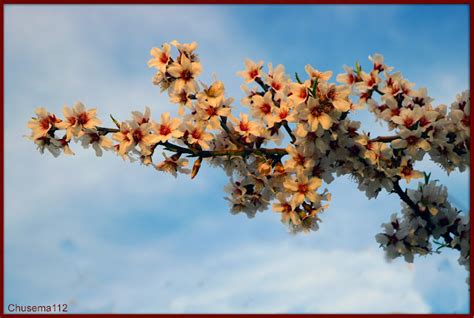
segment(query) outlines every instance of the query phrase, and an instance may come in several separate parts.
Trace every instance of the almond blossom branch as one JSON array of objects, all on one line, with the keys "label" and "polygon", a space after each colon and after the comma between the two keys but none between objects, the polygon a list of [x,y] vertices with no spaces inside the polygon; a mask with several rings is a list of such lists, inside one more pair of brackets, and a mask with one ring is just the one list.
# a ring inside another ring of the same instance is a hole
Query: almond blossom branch
[{"label": "almond blossom branch", "polygon": [[[191,157],[199,157],[206,158],[224,156],[240,156],[245,157],[250,155],[279,156],[283,156],[287,154],[287,151],[283,148],[271,148],[249,149],[227,150],[204,150],[192,149],[184,147],[168,142],[159,142],[154,146],[164,146],[168,150],[174,151],[174,152],[187,154]],[[114,128],[96,127],[97,131],[102,134],[115,133],[121,130]]]},{"label": "almond blossom branch", "polygon": [[96,127],[96,130],[100,133],[105,135],[106,134],[119,132],[121,130],[117,128],[116,128]]},{"label": "almond blossom branch", "polygon": [[199,157],[206,158],[224,156],[237,156],[246,157],[250,155],[279,156],[283,156],[287,154],[286,150],[282,148],[272,148],[250,149],[226,150],[196,150],[196,151],[170,143],[170,142],[158,143],[167,149],[180,153],[184,153],[189,155],[189,157]]},{"label": "almond blossom branch", "polygon": [[289,126],[288,122],[284,122],[283,126],[286,131],[290,137],[291,138],[291,142],[294,143],[296,140],[296,138],[291,129]]},{"label": "almond blossom branch", "polygon": [[[175,176],[179,173],[196,176],[204,159],[214,166],[222,168],[231,180],[225,189],[232,213],[244,213],[250,217],[271,207],[292,232],[316,231],[319,227],[321,213],[327,209],[331,196],[322,186],[331,183],[336,176],[351,175],[368,198],[375,198],[381,190],[399,195],[402,205],[402,218],[392,214],[390,222],[383,224],[385,231],[375,237],[390,258],[403,256],[408,263],[414,256],[432,253],[432,240],[444,239],[443,246],[459,250],[459,263],[469,269],[470,251],[470,220],[448,202],[447,189],[425,176],[425,183],[419,183],[417,189],[402,189],[398,181],[423,178],[424,173],[415,169],[415,164],[428,157],[447,171],[466,171],[470,166],[470,91],[460,93],[449,109],[444,105],[435,106],[425,87],[417,89],[399,72],[393,72],[379,53],[369,56],[374,68],[365,73],[357,62],[355,69],[345,66],[345,72],[336,76],[337,83],[330,82],[333,71],[319,71],[308,64],[304,67],[308,77],[298,76],[294,82],[281,65],[264,67],[264,62],[245,61],[245,69],[237,73],[246,82],[241,87],[245,95],[240,101],[249,113],[232,114],[234,98],[227,97],[223,81],[215,80],[209,85],[198,81],[202,68],[196,49],[198,44],[173,41],[152,49],[148,66],[156,69],[152,82],[169,95],[169,101],[178,106],[178,118],[173,118],[169,112],[162,113],[159,121],[152,120],[149,107],[142,113],[134,110],[132,119],[119,123],[111,117],[117,128],[101,127],[101,122],[96,116],[96,109],[86,109],[82,103],[77,103],[71,108],[63,107],[64,120],[40,107],[35,110],[37,116],[27,123],[32,132],[29,137],[43,154],[46,149],[55,156],[74,154],[69,146],[72,141],[81,143],[84,148],[92,147],[99,157],[104,149],[114,152],[125,160],[135,160]],[[361,123],[347,117],[350,113],[363,108],[368,109],[377,119],[386,123],[394,135],[371,138],[369,133],[360,133]],[[281,144],[287,133],[292,140],[283,148],[265,148],[270,143]],[[158,146],[164,147],[162,162],[154,163],[153,157]],[[192,170],[186,168],[189,161],[182,157],[195,158]],[[373,99],[374,93],[381,95],[380,101]],[[177,54],[172,56],[172,47]]]},{"label": "almond blossom branch", "polygon": [[[286,132],[287,132],[291,139],[291,143],[295,143],[296,142],[296,138],[287,121],[283,121],[283,126]],[[270,86],[263,82],[262,78],[261,77],[257,77],[254,79],[257,84],[259,84],[266,94],[270,89]],[[274,92],[272,89],[272,99],[279,108],[279,102],[275,102],[274,97]]]},{"label": "almond blossom branch", "polygon": [[[436,224],[434,224],[429,211],[421,211],[419,206],[411,199],[407,193],[407,191],[403,191],[399,183],[399,179],[393,182],[393,192],[397,194],[403,202],[404,202],[411,208],[415,215],[427,222],[426,226],[425,226],[429,233],[436,228]],[[452,244],[453,240],[453,237],[451,237],[450,233],[457,234],[457,224],[453,224],[452,226],[448,227],[446,232],[440,235],[446,242],[446,246],[457,250],[461,250],[461,246],[458,244]]]},{"label": "almond blossom branch", "polygon": [[393,142],[391,141],[401,138],[398,136],[378,136],[378,137],[370,139],[370,142],[377,142],[388,143]]},{"label": "almond blossom branch", "polygon": [[241,148],[245,148],[245,147],[235,136],[229,129],[227,125],[227,117],[220,116],[219,121],[220,121],[220,125],[227,135],[232,142],[232,143]]},{"label": "almond blossom branch", "polygon": [[[192,154],[195,156],[209,157],[231,155],[247,156],[253,154],[275,155],[282,156],[289,154],[284,148],[280,148],[266,149],[267,148],[251,149],[228,150],[224,151],[205,151],[193,150],[186,148],[167,142],[164,143],[160,143],[157,145],[163,145],[170,149],[178,152]],[[398,138],[397,136],[381,136],[368,140],[371,142],[390,142]],[[102,134],[115,133],[120,131],[120,129],[114,128],[100,127],[96,127],[97,131]],[[221,118],[221,125],[226,128],[224,130],[229,133],[229,137],[233,135],[228,129],[225,123],[227,118]],[[235,140],[232,142],[236,143],[241,144],[241,143]],[[297,140],[293,135],[292,140]]]},{"label": "almond blossom branch", "polygon": [[417,213],[419,214],[421,213],[417,204],[413,202],[407,194],[405,190],[404,192],[399,184],[399,179],[395,180],[397,181],[393,181],[393,190],[400,198],[400,199],[404,202]]}]

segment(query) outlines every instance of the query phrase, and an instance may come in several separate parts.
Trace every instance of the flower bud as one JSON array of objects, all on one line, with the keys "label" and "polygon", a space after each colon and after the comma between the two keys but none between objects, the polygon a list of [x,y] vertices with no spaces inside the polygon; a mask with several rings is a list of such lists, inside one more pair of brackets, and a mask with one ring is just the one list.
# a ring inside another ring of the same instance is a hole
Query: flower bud
[{"label": "flower bud", "polygon": [[196,176],[200,169],[202,160],[202,157],[199,157],[195,162],[193,166],[192,172],[191,175],[191,179],[194,179],[195,175]]}]

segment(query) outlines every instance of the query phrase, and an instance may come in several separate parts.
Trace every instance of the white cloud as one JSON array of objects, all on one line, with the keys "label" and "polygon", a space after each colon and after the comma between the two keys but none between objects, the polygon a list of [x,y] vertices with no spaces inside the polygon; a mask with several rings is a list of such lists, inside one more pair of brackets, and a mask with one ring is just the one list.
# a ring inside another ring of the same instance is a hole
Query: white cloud
[{"label": "white cloud", "polygon": [[81,232],[84,236],[71,243],[73,249],[59,253],[46,244],[34,254],[38,265],[49,259],[59,264],[48,268],[20,267],[29,270],[21,274],[33,291],[47,285],[51,290],[45,295],[33,297],[39,301],[48,302],[69,300],[71,312],[95,312],[110,311],[123,313],[130,312],[150,313],[155,312],[215,312],[219,313],[252,312],[268,312],[279,313],[288,312],[339,313],[396,312],[422,313],[431,311],[415,281],[417,273],[401,262],[386,263],[380,250],[369,249],[359,250],[336,250],[326,251],[311,247],[299,245],[298,240],[281,240],[270,242],[243,243],[232,246],[224,246],[211,253],[206,247],[192,255],[178,255],[173,251],[191,243],[184,237],[184,244],[174,239],[190,233],[185,230],[164,240],[156,240],[140,246],[128,247],[108,243],[92,236],[86,230]]},{"label": "white cloud", "polygon": [[[352,251],[336,250],[331,252],[300,248],[295,244],[282,245],[276,241],[273,246],[257,246],[239,247],[240,253],[227,255],[211,261],[213,276],[205,286],[193,288],[184,295],[174,298],[170,305],[170,309],[177,312],[205,312],[212,308],[212,312],[311,312],[319,313],[338,312],[362,313],[367,312],[395,312],[401,309],[405,312],[427,312],[429,308],[415,289],[412,280],[412,275],[408,274],[406,267],[395,265],[391,267],[385,264],[380,254],[370,250],[362,251]],[[172,275],[180,272],[178,267]],[[233,268],[244,268],[235,272]],[[402,279],[399,272],[405,272]],[[200,277],[200,273],[196,273],[196,277]]]}]

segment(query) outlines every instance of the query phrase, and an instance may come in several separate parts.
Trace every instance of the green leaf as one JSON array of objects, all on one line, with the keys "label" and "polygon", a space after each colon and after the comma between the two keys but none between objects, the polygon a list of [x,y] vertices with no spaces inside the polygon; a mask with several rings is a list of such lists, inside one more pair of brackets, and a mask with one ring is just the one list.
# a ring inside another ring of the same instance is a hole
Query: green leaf
[{"label": "green leaf", "polygon": [[302,82],[299,77],[297,72],[295,72],[295,77],[299,84],[302,84]]},{"label": "green leaf", "polygon": [[355,66],[356,73],[359,74],[362,70],[361,66],[359,62],[360,61],[356,61]]},{"label": "green leaf", "polygon": [[426,184],[430,183],[429,182],[429,180],[431,176],[431,172],[429,173],[423,172],[424,176],[425,185]]},{"label": "green leaf", "polygon": [[314,81],[312,89],[312,93],[313,97],[316,97],[318,85],[318,81],[317,77]]}]

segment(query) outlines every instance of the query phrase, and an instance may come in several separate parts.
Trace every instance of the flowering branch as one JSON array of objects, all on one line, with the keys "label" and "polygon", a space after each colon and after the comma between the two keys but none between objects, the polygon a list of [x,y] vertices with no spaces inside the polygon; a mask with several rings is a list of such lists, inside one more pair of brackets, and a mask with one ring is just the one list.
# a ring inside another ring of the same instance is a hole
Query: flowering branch
[{"label": "flowering branch", "polygon": [[291,138],[291,142],[294,143],[296,142],[296,138],[293,133],[287,122],[286,121],[283,125],[284,128],[290,137]]},{"label": "flowering branch", "polygon": [[[241,156],[246,157],[252,155],[277,156],[281,157],[287,155],[288,153],[285,148],[269,148],[247,149],[230,150],[220,151],[213,151],[193,150],[173,144],[169,142],[165,142],[163,143],[158,143],[154,146],[160,145],[172,151],[189,154],[192,156],[205,158],[223,156]],[[97,126],[96,129],[99,134],[104,135],[111,133],[117,133],[121,129],[101,127]],[[389,142],[396,139],[396,136],[382,136],[368,140],[371,142]],[[232,135],[226,125],[226,117],[221,118],[221,124],[227,128],[222,127],[228,134],[230,136]],[[54,131],[50,131],[50,133],[54,133]],[[234,144],[238,144],[237,140]]]},{"label": "flowering branch", "polygon": [[416,203],[411,200],[406,191],[403,191],[399,184],[399,179],[395,179],[397,180],[393,182],[393,191],[399,196],[401,200],[407,204],[415,213],[420,214],[421,214],[419,208]]},{"label": "flowering branch", "polygon": [[[413,213],[427,222],[426,227],[429,231],[433,231],[436,227],[436,224],[432,222],[430,213],[425,211],[421,211],[419,206],[408,196],[407,191],[403,191],[400,186],[398,180],[394,184],[394,192],[398,194],[401,200],[407,204],[411,208]],[[446,243],[442,244],[437,250],[441,247],[447,247],[459,250],[461,250],[461,246],[458,244],[452,244],[453,239],[450,234],[451,232],[455,235],[458,235],[457,231],[456,226],[452,226],[447,229],[447,231],[440,236],[444,239]]]},{"label": "flowering branch", "polygon": [[380,136],[372,139],[370,139],[370,142],[374,143],[376,142],[389,143],[397,139],[399,139],[399,136]]},{"label": "flowering branch", "polygon": [[[459,263],[468,269],[470,256],[469,218],[448,202],[446,188],[429,179],[429,175],[416,169],[416,164],[427,156],[449,173],[455,170],[464,171],[470,166],[470,98],[468,90],[459,95],[449,109],[444,105],[434,106],[425,88],[417,89],[398,72],[393,73],[380,54],[370,56],[371,69],[366,73],[357,62],[355,68],[344,67],[345,72],[335,76],[338,84],[329,82],[333,72],[317,70],[306,64],[306,79],[295,73],[296,81],[292,81],[282,65],[264,67],[264,62],[245,61],[245,69],[237,74],[244,79],[242,105],[248,108],[248,113],[232,114],[234,99],[227,97],[224,83],[217,80],[209,84],[196,81],[202,70],[195,42],[186,44],[174,41],[151,50],[152,59],[147,64],[157,70],[152,82],[168,94],[170,102],[178,106],[178,117],[174,118],[167,112],[161,114],[158,121],[152,120],[150,108],[146,107],[144,113],[133,111],[131,119],[119,122],[110,116],[117,128],[105,128],[96,116],[96,109],[87,109],[80,103],[64,108],[62,119],[40,107],[36,109],[36,115],[27,125],[32,131],[30,138],[42,153],[47,150],[55,156],[62,154],[72,155],[71,142],[80,142],[84,148],[92,147],[99,157],[104,150],[114,152],[125,160],[136,161],[176,177],[179,172],[196,178],[203,162],[222,168],[231,179],[225,189],[232,213],[245,213],[249,218],[271,207],[292,232],[305,232],[318,230],[321,213],[327,209],[331,196],[321,185],[331,183],[335,176],[350,175],[368,198],[375,198],[382,190],[399,195],[402,205],[402,215],[393,214],[389,223],[383,224],[384,232],[375,236],[390,258],[402,257],[410,263],[415,255],[426,255],[447,247],[460,251]],[[350,119],[352,113],[365,107],[378,120],[387,123],[391,135],[372,138],[369,133],[360,130],[361,123]],[[418,188],[403,190],[398,182],[404,179],[407,183],[424,176],[426,181],[418,183]],[[292,141],[282,147],[286,134]],[[194,161],[192,169],[188,169],[189,159]],[[155,152],[162,146],[162,157]],[[178,52],[172,57],[172,46]],[[439,249],[433,250],[432,244],[437,244]],[[373,98],[374,92],[378,94],[377,100]]]}]

